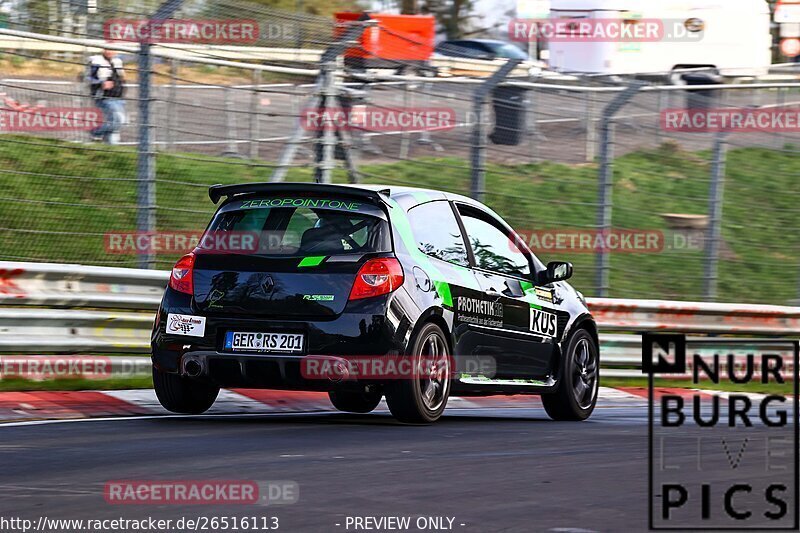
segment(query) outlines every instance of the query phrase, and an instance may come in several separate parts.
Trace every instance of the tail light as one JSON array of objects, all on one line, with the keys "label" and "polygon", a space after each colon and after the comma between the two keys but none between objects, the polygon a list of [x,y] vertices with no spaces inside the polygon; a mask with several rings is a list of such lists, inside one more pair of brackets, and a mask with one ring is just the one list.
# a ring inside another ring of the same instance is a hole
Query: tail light
[{"label": "tail light", "polygon": [[399,288],[402,284],[404,280],[403,270],[399,262],[396,258],[379,258],[369,260],[361,267],[356,276],[354,285],[349,296],[349,300],[355,300],[387,294]]},{"label": "tail light", "polygon": [[194,254],[190,253],[182,257],[173,267],[169,281],[169,287],[179,292],[187,294],[193,294],[193,269],[195,258]]}]

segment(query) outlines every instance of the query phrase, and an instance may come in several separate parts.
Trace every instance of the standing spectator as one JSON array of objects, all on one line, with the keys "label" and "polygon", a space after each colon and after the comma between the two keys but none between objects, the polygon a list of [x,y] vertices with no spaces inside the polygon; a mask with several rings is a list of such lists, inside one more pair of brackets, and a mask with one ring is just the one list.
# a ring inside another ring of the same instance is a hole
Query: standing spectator
[{"label": "standing spectator", "polygon": [[95,55],[91,57],[87,66],[87,81],[90,87],[90,94],[103,115],[103,124],[90,132],[94,140],[101,140],[109,144],[119,144],[119,131],[125,119],[124,96],[124,71],[121,59],[115,56],[115,51],[104,49],[100,55]]}]

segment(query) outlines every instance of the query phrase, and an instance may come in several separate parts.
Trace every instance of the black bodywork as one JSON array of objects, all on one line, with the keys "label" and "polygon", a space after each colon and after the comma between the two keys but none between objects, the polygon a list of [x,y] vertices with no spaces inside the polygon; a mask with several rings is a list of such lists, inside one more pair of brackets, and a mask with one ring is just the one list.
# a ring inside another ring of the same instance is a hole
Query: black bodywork
[{"label": "black bodywork", "polygon": [[[469,198],[447,193],[409,188],[281,183],[212,187],[210,195],[214,203],[225,197],[209,227],[228,210],[279,199],[333,199],[354,204],[389,223],[388,248],[360,254],[325,253],[321,263],[302,266],[305,254],[271,257],[254,254],[218,253],[197,254],[193,270],[194,288],[191,296],[167,286],[152,333],[152,361],[159,370],[211,381],[219,386],[305,390],[380,390],[381,382],[304,379],[299,362],[307,355],[346,356],[354,355],[377,356],[407,354],[416,332],[427,322],[435,322],[447,334],[450,352],[461,370],[452,381],[452,395],[536,394],[554,391],[559,379],[562,345],[576,327],[588,330],[597,342],[596,326],[581,295],[565,282],[537,285],[546,267],[515,237],[510,227],[488,208]],[[464,213],[496,227],[517,243],[529,262],[531,272],[525,275],[511,275],[479,267],[487,256],[479,241],[467,234]],[[349,301],[348,296],[360,266],[373,257],[397,257],[403,269],[403,285],[389,294]],[[238,353],[225,347],[226,333],[230,331],[257,331],[302,333],[306,341],[301,353]],[[422,232],[420,216],[426,212],[436,217],[453,215],[461,234],[448,236],[462,240],[467,255],[447,261],[447,255],[419,241],[441,229],[433,224]],[[170,313],[205,318],[205,330],[202,338],[167,333],[166,326]],[[493,375],[474,375],[460,360],[489,357],[495,364]],[[554,314],[552,336],[533,332]],[[307,296],[322,293],[331,301],[314,301]],[[200,372],[188,373],[188,361],[199,364]],[[535,325],[533,317],[542,318],[536,309],[545,311],[546,317]]]}]

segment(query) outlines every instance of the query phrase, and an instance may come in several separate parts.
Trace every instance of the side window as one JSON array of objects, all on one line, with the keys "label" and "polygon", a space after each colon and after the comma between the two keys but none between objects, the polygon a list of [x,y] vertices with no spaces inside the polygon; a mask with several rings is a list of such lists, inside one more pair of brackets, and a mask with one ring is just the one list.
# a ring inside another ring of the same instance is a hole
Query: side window
[{"label": "side window", "polygon": [[492,55],[491,51],[489,50],[481,44],[477,43],[466,42],[459,43],[464,56],[469,58],[486,59],[491,57]]},{"label": "side window", "polygon": [[496,273],[526,278],[530,276],[530,263],[528,257],[518,249],[514,243],[501,228],[489,222],[488,216],[467,208],[459,208],[466,233],[474,254],[477,267]]},{"label": "side window", "polygon": [[420,205],[411,209],[408,214],[413,234],[419,250],[429,256],[465,267],[469,265],[467,251],[455,216],[449,203],[445,201],[435,201]]}]

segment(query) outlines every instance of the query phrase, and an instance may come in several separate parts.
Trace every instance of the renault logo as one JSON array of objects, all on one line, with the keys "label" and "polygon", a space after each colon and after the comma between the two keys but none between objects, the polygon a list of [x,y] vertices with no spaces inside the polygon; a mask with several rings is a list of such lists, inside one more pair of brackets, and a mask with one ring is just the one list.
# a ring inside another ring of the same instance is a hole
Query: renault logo
[{"label": "renault logo", "polygon": [[269,275],[262,276],[262,281],[261,286],[263,290],[266,294],[270,294],[274,288],[274,282],[273,278]]}]

